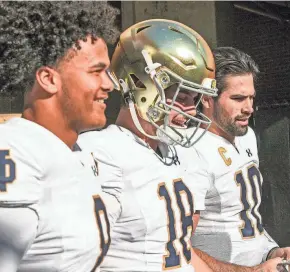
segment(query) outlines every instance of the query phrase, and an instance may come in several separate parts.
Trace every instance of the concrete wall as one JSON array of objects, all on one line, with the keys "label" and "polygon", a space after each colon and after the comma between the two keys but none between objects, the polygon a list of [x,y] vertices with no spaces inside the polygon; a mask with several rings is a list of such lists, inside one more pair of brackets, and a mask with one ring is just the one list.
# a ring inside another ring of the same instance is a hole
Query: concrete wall
[{"label": "concrete wall", "polygon": [[250,54],[260,66],[261,74],[258,86],[258,99],[259,104],[266,103],[269,101],[285,99],[290,100],[290,82],[289,78],[290,64],[290,29],[285,28],[281,23],[275,20],[244,11],[235,9],[235,31],[234,46]]},{"label": "concrete wall", "polygon": [[127,1],[122,3],[122,26],[123,30],[135,23],[143,20],[161,18],[175,20],[185,24],[192,28],[202,35],[209,44],[209,45],[213,47],[217,45],[217,34],[216,11],[216,7],[217,3],[210,1],[179,1],[181,2],[173,1],[137,1],[135,2]]}]

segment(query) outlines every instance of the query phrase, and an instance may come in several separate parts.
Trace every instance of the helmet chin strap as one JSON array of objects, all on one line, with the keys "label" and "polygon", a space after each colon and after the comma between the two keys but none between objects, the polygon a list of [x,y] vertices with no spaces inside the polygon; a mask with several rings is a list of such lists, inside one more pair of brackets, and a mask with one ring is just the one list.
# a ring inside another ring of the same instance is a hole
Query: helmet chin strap
[{"label": "helmet chin strap", "polygon": [[159,63],[153,63],[152,59],[150,55],[147,50],[143,49],[142,52],[141,52],[147,65],[146,69],[145,67],[145,72],[150,75],[151,78],[153,79],[156,74],[156,70],[157,68],[163,66]]},{"label": "helmet chin strap", "polygon": [[150,135],[144,131],[143,127],[142,127],[138,118],[134,104],[132,100],[130,99],[126,100],[128,101],[129,108],[132,119],[136,127],[141,133],[147,137],[164,143],[168,145],[172,145],[177,142],[172,135],[169,136],[168,134],[170,133],[166,132],[165,133],[165,129],[153,123],[149,123],[151,124],[157,129],[156,132],[156,136],[152,135]]},{"label": "helmet chin strap", "polygon": [[174,143],[178,143],[179,140],[180,142],[180,136],[177,140],[175,134],[171,135],[170,136],[170,132],[166,131],[166,130],[163,126],[159,126],[153,122],[149,122],[156,128],[156,136],[152,135],[150,135],[144,131],[144,130],[138,118],[134,104],[132,100],[130,99],[126,100],[128,101],[129,108],[132,119],[136,127],[141,133],[147,137],[164,143],[168,145],[173,145]]},{"label": "helmet chin strap", "polygon": [[143,134],[147,137],[155,140],[159,140],[158,136],[150,135],[146,133],[141,125],[137,115],[135,107],[133,101],[130,99],[128,99],[128,103],[131,116],[134,123],[137,129]]},{"label": "helmet chin strap", "polygon": [[[155,79],[156,75],[156,69],[162,66],[160,63],[153,63],[152,59],[148,51],[144,49],[141,52],[147,65],[145,68],[145,71],[151,78],[156,85],[157,89],[159,90],[161,98],[163,96],[161,92],[162,88],[157,80]],[[169,145],[176,143],[173,136],[167,134],[169,133],[164,130],[166,129],[164,125],[163,126],[159,126],[157,125],[153,122],[150,123],[157,129],[156,132],[156,136],[154,136],[154,139],[158,139],[160,141]]]},{"label": "helmet chin strap", "polygon": [[137,115],[134,103],[131,96],[130,95],[130,90],[126,82],[122,79],[120,79],[119,82],[122,88],[124,95],[125,98],[126,96],[125,102],[128,104],[131,116],[135,126],[141,133],[149,138],[156,140],[159,140],[157,136],[147,134],[141,125]]},{"label": "helmet chin strap", "polygon": [[[156,136],[152,135],[150,135],[144,131],[144,130],[138,118],[134,104],[131,98],[128,98],[127,101],[132,119],[136,127],[142,134],[151,139],[159,141],[161,140],[159,136],[158,135],[158,131],[159,129],[155,126],[157,130]],[[155,77],[156,73],[156,69],[162,65],[159,63],[153,63],[152,59],[149,53],[148,53],[146,49],[142,50],[142,54],[147,65],[146,69],[145,67],[145,72],[150,75],[152,79]],[[120,83],[123,88],[124,93],[129,92],[129,90],[128,86],[124,86],[122,85],[126,84],[123,80]]]}]

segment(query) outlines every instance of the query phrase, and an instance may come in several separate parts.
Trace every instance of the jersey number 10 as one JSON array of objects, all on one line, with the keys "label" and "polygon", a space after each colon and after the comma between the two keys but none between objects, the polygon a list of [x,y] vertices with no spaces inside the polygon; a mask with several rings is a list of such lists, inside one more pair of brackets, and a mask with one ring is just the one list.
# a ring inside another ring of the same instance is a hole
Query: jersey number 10
[{"label": "jersey number 10", "polygon": [[[180,267],[180,253],[176,249],[174,245],[174,241],[178,239],[182,246],[183,257],[184,256],[187,263],[189,263],[191,259],[191,251],[190,246],[185,240],[186,235],[191,234],[192,226],[193,222],[192,218],[193,214],[193,198],[191,193],[182,180],[178,179],[173,181],[174,193],[177,205],[179,209],[180,213],[180,219],[182,227],[182,236],[177,238],[176,229],[176,221],[178,220],[175,215],[174,211],[172,207],[172,198],[169,193],[168,189],[166,187],[165,183],[160,183],[158,189],[159,198],[165,200],[166,204],[168,219],[168,232],[169,240],[166,245],[167,255],[164,255],[163,269],[170,269]],[[186,211],[186,210],[182,201],[182,194],[185,194],[187,198],[190,212]],[[188,233],[190,230],[190,234]]]},{"label": "jersey number 10", "polygon": [[[247,179],[245,179],[243,173],[240,171],[235,174],[235,180],[238,186],[240,186],[241,197],[241,201],[243,205],[243,209],[240,213],[241,220],[243,221],[243,225],[240,229],[242,237],[245,239],[255,237],[255,230],[254,226],[255,226],[250,218],[251,214],[256,220],[256,227],[259,233],[263,233],[263,228],[260,215],[258,210],[261,200],[261,194],[262,180],[260,172],[255,165],[251,165],[247,170]],[[247,184],[251,188],[252,194],[253,205],[252,208],[248,200]],[[256,178],[258,188],[255,183]]]}]

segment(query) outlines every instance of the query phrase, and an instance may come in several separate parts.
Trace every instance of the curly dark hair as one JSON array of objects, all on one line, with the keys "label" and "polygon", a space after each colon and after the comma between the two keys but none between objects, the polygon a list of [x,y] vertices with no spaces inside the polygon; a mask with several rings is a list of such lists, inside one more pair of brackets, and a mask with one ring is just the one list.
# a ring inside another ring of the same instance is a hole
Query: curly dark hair
[{"label": "curly dark hair", "polygon": [[30,2],[24,1],[22,2],[0,2],[0,90],[0,94],[8,94],[12,96],[23,92],[33,84],[36,70],[41,66],[54,65],[65,55],[66,51],[74,45],[79,48],[78,40],[85,40],[89,33],[95,39],[101,37],[109,44],[114,44],[119,34],[119,30],[116,24],[116,19],[118,18],[119,10],[114,8],[105,1],[90,1],[70,2],[62,1],[58,2],[40,1],[36,1]]}]

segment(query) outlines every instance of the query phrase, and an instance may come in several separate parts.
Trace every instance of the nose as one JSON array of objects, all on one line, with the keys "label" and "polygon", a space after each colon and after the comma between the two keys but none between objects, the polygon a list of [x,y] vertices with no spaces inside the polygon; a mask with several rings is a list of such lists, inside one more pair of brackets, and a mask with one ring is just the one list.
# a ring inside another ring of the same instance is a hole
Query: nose
[{"label": "nose", "polygon": [[253,112],[254,111],[253,106],[253,99],[249,98],[247,99],[246,99],[243,109],[243,113],[245,113],[251,115]]},{"label": "nose", "polygon": [[107,73],[103,73],[102,79],[102,83],[101,88],[105,91],[110,92],[114,89],[114,85],[111,79],[108,75]]}]

